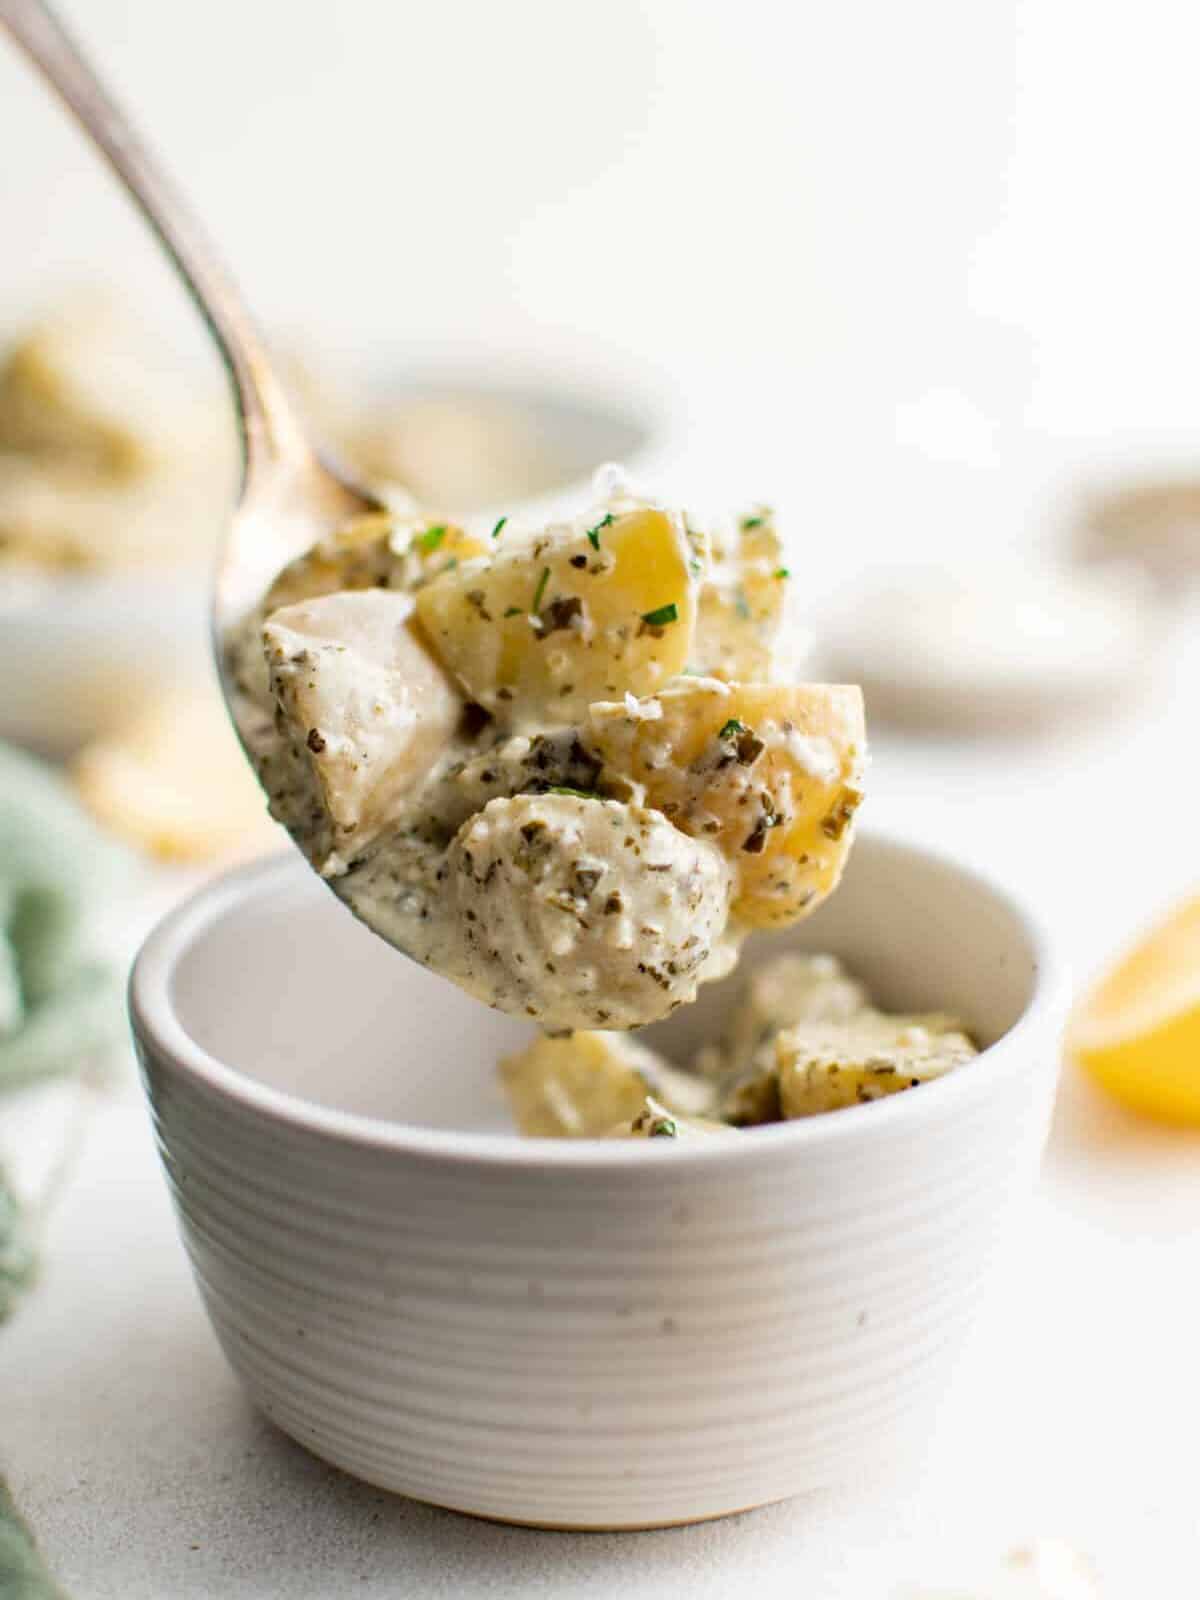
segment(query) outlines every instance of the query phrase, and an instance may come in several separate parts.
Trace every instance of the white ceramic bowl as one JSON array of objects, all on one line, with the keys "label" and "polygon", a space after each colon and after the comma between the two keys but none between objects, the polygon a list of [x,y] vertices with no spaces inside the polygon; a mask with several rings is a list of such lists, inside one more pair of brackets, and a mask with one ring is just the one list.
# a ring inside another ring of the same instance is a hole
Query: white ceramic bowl
[{"label": "white ceramic bowl", "polygon": [[[842,889],[807,925],[749,948],[747,963],[785,947],[833,949],[890,1005],[958,1011],[990,1048],[966,1069],[896,1098],[785,1125],[691,1143],[518,1140],[509,1130],[492,1065],[529,1032],[398,956],[357,924],[295,857],[233,873],[171,915],[147,941],[131,978],[131,1012],[168,1179],[202,1296],[229,1361],[261,1408],[300,1443],[363,1479],[421,1499],[498,1519],[585,1528],[661,1525],[725,1514],[844,1478],[921,1440],[1000,1240],[1033,1181],[1053,1099],[1066,981],[1029,916],[994,885],[927,851],[866,833],[857,844]],[[732,991],[718,985],[651,1033],[662,1047],[682,1053],[711,1032]]]}]

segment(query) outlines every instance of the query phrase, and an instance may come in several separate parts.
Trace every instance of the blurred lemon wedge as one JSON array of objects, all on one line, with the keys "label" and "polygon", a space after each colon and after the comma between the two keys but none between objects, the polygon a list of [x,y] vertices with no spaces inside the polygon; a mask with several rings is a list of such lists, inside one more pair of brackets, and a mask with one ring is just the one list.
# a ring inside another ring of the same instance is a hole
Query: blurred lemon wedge
[{"label": "blurred lemon wedge", "polygon": [[1200,1125],[1200,899],[1199,895],[1174,910],[1163,922],[1151,930],[1078,1005],[1067,1029],[1067,1052],[1104,1088],[1131,1109],[1176,1124]]}]

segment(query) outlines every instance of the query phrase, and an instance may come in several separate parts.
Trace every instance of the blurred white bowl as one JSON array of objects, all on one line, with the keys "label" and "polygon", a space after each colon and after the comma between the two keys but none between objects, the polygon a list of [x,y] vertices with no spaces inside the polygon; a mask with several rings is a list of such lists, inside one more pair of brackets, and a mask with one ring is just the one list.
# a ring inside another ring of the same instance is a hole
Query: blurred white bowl
[{"label": "blurred white bowl", "polygon": [[957,733],[1025,733],[1109,713],[1149,688],[1169,637],[1170,621],[1141,572],[1128,566],[1076,567],[1032,549],[936,566],[878,569],[830,606],[821,624],[822,665],[834,678],[862,684],[870,717],[906,727]]},{"label": "blurred white bowl", "polygon": [[[164,1165],[202,1297],[231,1364],[266,1415],[314,1453],[386,1489],[497,1519],[582,1528],[657,1526],[726,1514],[859,1473],[923,1441],[989,1265],[1034,1177],[1051,1110],[1066,979],[1030,916],[997,888],[936,854],[867,834],[856,846],[842,889],[807,925],[750,946],[748,964],[784,947],[832,949],[889,1005],[961,1013],[988,1048],[971,1066],[904,1095],[808,1120],[689,1143],[520,1140],[509,1131],[493,1063],[530,1032],[399,956],[355,922],[296,857],[236,872],[170,916],[145,944],[131,980],[131,1012]],[[679,1058],[715,1028],[731,990],[716,985],[650,1035]]]},{"label": "blurred white bowl", "polygon": [[405,483],[418,501],[460,516],[487,516],[520,509],[526,514],[568,503],[575,509],[596,468],[607,461],[621,462],[635,472],[646,472],[669,430],[660,405],[633,389],[612,390],[598,386],[542,385],[517,371],[485,380],[451,368],[369,380],[359,401],[360,419],[351,429],[359,447],[351,453],[370,476]]},{"label": "blurred white bowl", "polygon": [[0,582],[0,679],[6,688],[0,706],[0,736],[49,756],[64,757],[94,735],[117,726],[154,691],[197,678],[207,669],[208,571],[193,565],[167,571],[130,570],[91,574],[49,575],[19,585]]}]

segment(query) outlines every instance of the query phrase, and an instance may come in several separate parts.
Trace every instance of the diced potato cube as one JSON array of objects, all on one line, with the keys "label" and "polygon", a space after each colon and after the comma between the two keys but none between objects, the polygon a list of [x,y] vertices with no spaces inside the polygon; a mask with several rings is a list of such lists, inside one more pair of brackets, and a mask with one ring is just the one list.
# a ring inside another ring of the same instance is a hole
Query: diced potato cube
[{"label": "diced potato cube", "polygon": [[773,1041],[779,1031],[805,1021],[843,1021],[868,1007],[869,998],[863,985],[848,975],[835,957],[821,953],[785,953],[769,961],[747,980],[717,1042],[704,1046],[692,1068],[708,1078],[735,1079],[748,1072],[765,1052],[774,1066]]},{"label": "diced potato cube", "polygon": [[505,719],[515,710],[561,724],[582,718],[590,702],[629,692],[640,696],[660,687],[686,667],[695,625],[697,583],[692,555],[683,528],[662,509],[640,508],[600,518],[589,531],[582,523],[551,529],[534,540],[501,542],[489,560],[464,564],[429,583],[417,596],[418,616],[434,648],[473,700]]},{"label": "diced potato cube", "polygon": [[837,885],[851,844],[853,815],[862,797],[865,736],[862,696],[858,687],[822,685],[726,685],[702,679],[682,681],[635,709],[618,702],[591,707],[589,742],[605,763],[600,785],[619,786],[622,778],[644,788],[646,806],[662,811],[683,832],[712,840],[725,854],[740,876],[732,912],[746,924],[766,927],[791,923],[816,907]]},{"label": "diced potato cube", "polygon": [[775,1044],[780,1106],[784,1118],[802,1117],[870,1101],[931,1081],[973,1058],[978,1052],[958,1021],[943,1015],[890,1016],[867,1010],[844,1022],[803,1023],[778,1035]]},{"label": "diced potato cube", "polygon": [[268,725],[274,711],[262,647],[263,621],[286,606],[338,592],[382,589],[408,594],[458,562],[476,557],[484,550],[481,542],[453,524],[409,517],[385,510],[352,519],[286,566],[272,582],[262,602],[234,628],[225,641],[226,668],[244,702],[240,711],[244,719],[254,712]]},{"label": "diced potato cube", "polygon": [[[292,751],[311,770],[330,827],[315,849],[324,858],[348,848],[359,849],[386,823],[397,798],[425,777],[457,729],[463,709],[461,698],[412,625],[412,600],[382,589],[336,593],[280,609],[265,624],[264,635],[271,686]],[[278,819],[292,826],[298,819],[282,814]]]},{"label": "diced potato cube", "polygon": [[701,590],[696,634],[690,664],[695,671],[727,681],[774,681],[782,633],[793,587],[771,511],[763,507],[739,519],[734,531],[713,537],[711,568]]},{"label": "diced potato cube", "polygon": [[674,1068],[654,1052],[624,1034],[582,1031],[560,1038],[540,1037],[523,1051],[501,1061],[500,1073],[521,1133],[541,1137],[605,1137],[619,1124],[627,1130],[644,1109],[648,1093],[657,1097],[669,1112],[701,1112],[709,1102],[708,1087]]},{"label": "diced potato cube", "polygon": [[732,872],[717,847],[684,834],[659,813],[617,801],[547,793],[495,798],[458,828],[445,858],[446,882],[460,920],[458,943],[470,972],[463,985],[500,1009],[535,1018],[546,1030],[621,1030],[645,1026],[693,999],[698,985],[727,967],[726,933]]}]

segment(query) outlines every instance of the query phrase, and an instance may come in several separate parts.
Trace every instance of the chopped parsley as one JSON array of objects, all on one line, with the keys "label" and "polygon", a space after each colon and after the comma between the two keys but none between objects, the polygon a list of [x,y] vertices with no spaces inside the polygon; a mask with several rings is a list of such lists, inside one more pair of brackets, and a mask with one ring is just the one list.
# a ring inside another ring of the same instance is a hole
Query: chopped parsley
[{"label": "chopped parsley", "polygon": [[506,618],[522,615],[523,613],[520,607],[516,606],[509,606],[502,615]]},{"label": "chopped parsley", "polygon": [[790,570],[786,567],[780,567],[775,570],[773,576],[777,579],[788,579],[791,575]]},{"label": "chopped parsley", "polygon": [[538,612],[551,574],[549,567],[543,567],[534,595],[531,610],[534,614]]},{"label": "chopped parsley", "polygon": [[678,618],[678,609],[676,603],[671,602],[641,615],[641,621],[650,627],[661,626],[676,622]]},{"label": "chopped parsley", "polygon": [[611,525],[615,519],[613,513],[608,513],[594,526],[586,531],[587,540],[594,550],[600,550],[600,534],[603,529]]},{"label": "chopped parsley", "polygon": [[416,542],[420,549],[427,553],[432,553],[441,545],[447,534],[447,526],[443,524],[437,524],[428,528],[418,536]]},{"label": "chopped parsley", "polygon": [[495,525],[490,536],[493,540],[499,537],[508,520],[508,516],[501,516]]},{"label": "chopped parsley", "polygon": [[724,740],[732,737],[745,731],[745,726],[738,718],[730,718],[719,731],[718,738]]},{"label": "chopped parsley", "polygon": [[654,1117],[648,1131],[648,1137],[665,1137],[674,1138],[678,1136],[678,1127],[675,1119],[665,1116]]},{"label": "chopped parsley", "polygon": [[447,561],[442,570],[444,572],[449,572],[455,570],[458,565],[458,558],[452,556]]},{"label": "chopped parsley", "polygon": [[750,531],[758,528],[764,525],[767,519],[765,515],[759,514],[754,515],[742,518],[740,524],[742,531]]}]

